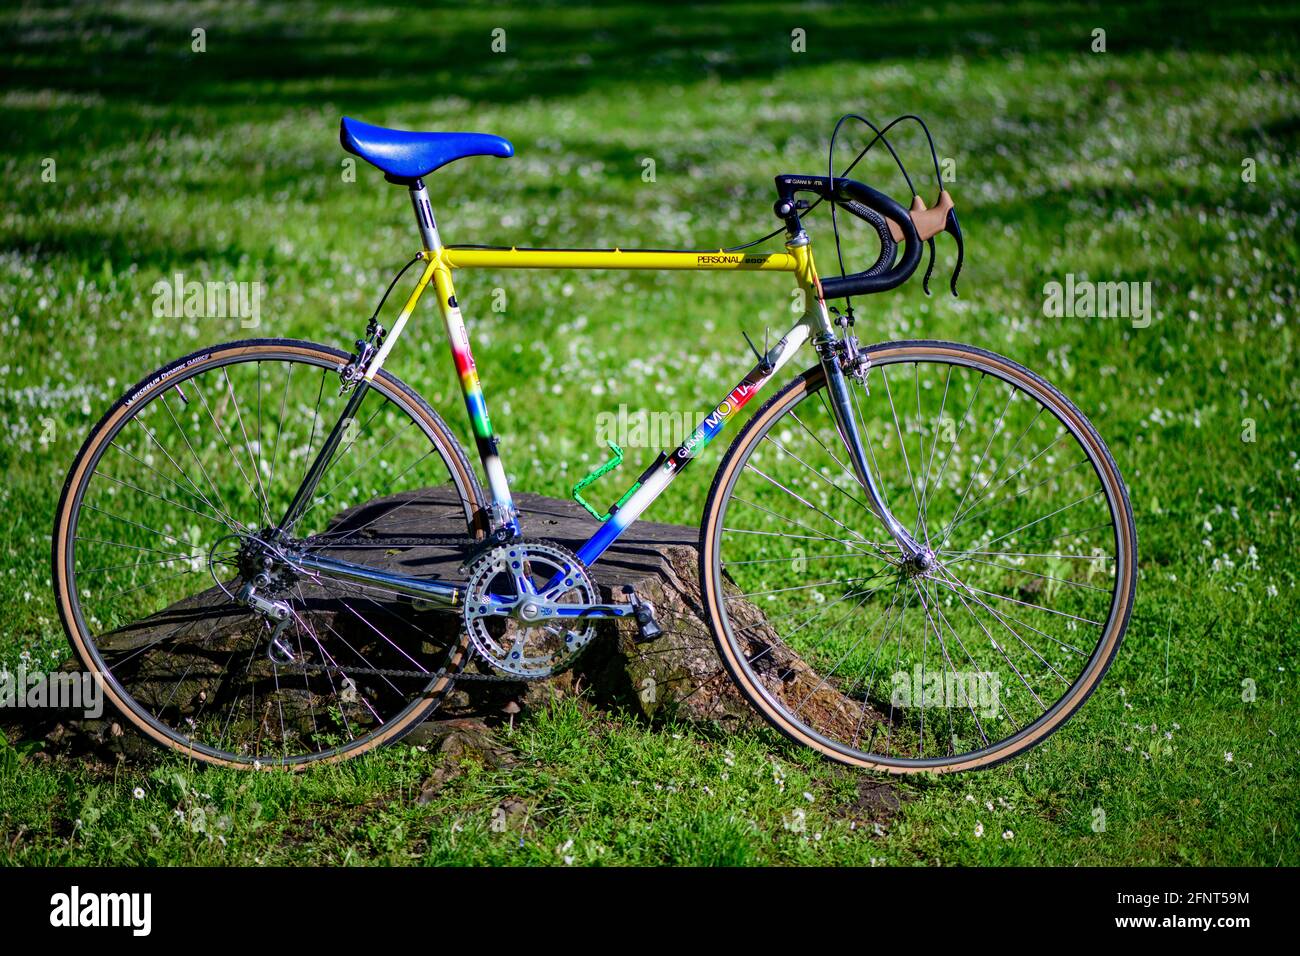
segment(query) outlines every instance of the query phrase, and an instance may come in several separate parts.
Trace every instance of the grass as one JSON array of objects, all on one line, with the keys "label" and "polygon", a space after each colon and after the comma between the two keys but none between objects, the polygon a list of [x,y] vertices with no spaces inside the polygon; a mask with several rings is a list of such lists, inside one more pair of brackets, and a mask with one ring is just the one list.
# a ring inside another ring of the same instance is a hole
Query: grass
[{"label": "grass", "polygon": [[[429,180],[447,242],[668,247],[730,245],[770,231],[773,174],[825,169],[828,129],[841,112],[923,115],[936,133],[968,240],[962,299],[924,298],[916,286],[858,307],[862,338],[932,337],[968,341],[1020,360],[1064,389],[1104,435],[1129,482],[1141,542],[1140,594],[1124,649],[1097,694],[1063,730],[1027,756],[978,775],[898,782],[898,809],[872,805],[873,779],[845,773],[758,730],[729,736],[705,725],[647,725],[568,702],[521,720],[507,736],[518,762],[494,769],[473,763],[419,803],[425,782],[453,758],[401,747],[298,777],[199,770],[158,755],[114,765],[46,756],[12,730],[0,754],[0,860],[11,863],[942,864],[1297,864],[1297,831],[1296,368],[1297,10],[1264,4],[1190,12],[1181,6],[1062,4],[810,7],[748,3],[717,10],[680,5],[413,7],[121,4],[7,8],[0,34],[7,70],[0,312],[7,347],[1,365],[0,661],[56,664],[68,655],[49,589],[49,533],[58,490],[82,437],[110,402],[154,367],[202,345],[258,333],[350,346],[387,279],[415,247],[406,197],[364,166],[347,182],[335,134],[340,113],[394,126],[486,130],[512,139],[517,157],[459,162]],[[518,488],[561,496],[600,456],[595,415],[618,406],[695,412],[723,393],[745,367],[741,328],[755,337],[789,324],[786,287],[737,277],[607,273],[467,274],[458,287],[510,475]],[[260,281],[267,287],[260,327],[250,332],[235,320],[154,318],[151,286],[178,271],[193,279]],[[1047,318],[1042,287],[1069,274],[1100,281],[1151,281],[1155,307],[1149,328],[1118,319]],[[389,366],[459,424],[455,381],[436,320],[426,308]],[[702,461],[650,513],[655,520],[697,523],[712,468]],[[873,154],[858,177],[905,196],[886,155]],[[917,183],[926,181],[923,143],[900,137]],[[829,272],[829,221],[809,224]],[[868,254],[856,231],[847,245],[853,267]],[[807,30],[807,53],[790,51],[792,29]],[[507,52],[489,53],[494,28],[506,29]],[[191,52],[193,28],[206,29],[206,53]],[[1089,51],[1096,27],[1106,29],[1106,53]]]}]

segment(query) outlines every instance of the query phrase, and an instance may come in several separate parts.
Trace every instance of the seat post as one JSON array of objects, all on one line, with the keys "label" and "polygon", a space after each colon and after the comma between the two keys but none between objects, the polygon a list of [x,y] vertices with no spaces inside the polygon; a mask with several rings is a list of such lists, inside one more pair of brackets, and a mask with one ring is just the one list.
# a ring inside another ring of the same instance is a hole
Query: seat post
[{"label": "seat post", "polygon": [[415,179],[408,187],[425,251],[435,252],[441,249],[442,245],[426,188],[422,179]]}]

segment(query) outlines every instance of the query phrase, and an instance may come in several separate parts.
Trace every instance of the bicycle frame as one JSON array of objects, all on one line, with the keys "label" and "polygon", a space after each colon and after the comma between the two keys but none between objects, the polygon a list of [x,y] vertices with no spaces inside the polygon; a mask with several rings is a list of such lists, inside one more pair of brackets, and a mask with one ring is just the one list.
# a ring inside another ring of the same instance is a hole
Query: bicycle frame
[{"label": "bicycle frame", "polygon": [[[429,284],[434,286],[491,499],[491,530],[510,538],[521,531],[470,345],[469,336],[454,292],[454,269],[607,269],[771,272],[792,274],[808,305],[798,321],[705,416],[700,425],[671,453],[661,452],[578,551],[578,557],[590,567],[798,351],[811,338],[827,372],[835,415],[856,476],[867,492],[869,505],[898,543],[905,559],[924,553],[924,549],[892,515],[867,464],[835,346],[837,340],[821,290],[808,237],[802,230],[788,239],[784,253],[755,253],[700,250],[692,251],[549,249],[442,245],[424,183],[418,181],[409,188],[423,243],[424,270],[322,447],[277,530],[288,531],[305,510],[349,420],[394,347]],[[394,575],[319,555],[302,555],[298,562],[303,568],[381,585],[444,606],[457,607],[462,601],[461,588],[453,584]]]}]

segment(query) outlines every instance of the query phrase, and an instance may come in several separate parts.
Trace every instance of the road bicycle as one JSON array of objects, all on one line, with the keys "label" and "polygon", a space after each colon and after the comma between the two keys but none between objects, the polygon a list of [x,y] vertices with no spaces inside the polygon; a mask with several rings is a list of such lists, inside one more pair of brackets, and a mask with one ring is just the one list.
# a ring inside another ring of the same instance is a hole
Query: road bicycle
[{"label": "road bicycle", "polygon": [[[846,765],[894,773],[955,771],[992,765],[1040,743],[1084,703],[1113,660],[1130,616],[1136,584],[1136,537],[1126,489],[1112,456],[1085,415],[1042,377],[984,348],[931,340],[859,344],[852,313],[826,303],[896,289],[912,278],[927,243],[926,293],[940,232],[958,243],[953,295],[964,252],[961,230],[930,139],[940,200],[929,209],[913,187],[911,208],[844,174],[776,176],[778,230],[742,247],[696,250],[554,249],[443,244],[423,178],[456,159],[514,154],[510,142],[488,134],[396,131],[343,118],[340,143],[409,191],[421,240],[419,277],[390,329],[378,322],[384,299],[351,353],[303,340],[256,339],[203,348],[148,375],[108,409],[80,449],[63,488],[53,539],[54,586],[62,621],[82,666],[101,677],[108,699],[146,736],[197,761],[242,768],[297,768],[349,758],[400,738],[430,714],[456,682],[471,676],[537,681],[570,666],[606,620],[631,619],[641,640],[661,633],[654,607],[636,594],[602,595],[589,568],[808,343],[816,357],[750,416],[721,461],[705,506],[699,540],[701,603],[725,671],[760,714],[784,735]],[[514,503],[453,284],[453,272],[470,269],[660,269],[789,276],[806,306],[796,324],[771,347],[751,345],[755,362],[677,448],[659,453],[611,508],[593,518],[590,538],[575,551],[529,534]],[[446,329],[484,480],[439,414],[384,366],[430,285]],[[820,277],[804,220],[824,202],[835,216],[844,211],[874,228],[881,252],[864,272]],[[884,142],[912,185],[886,134],[902,116],[868,143]],[[761,252],[754,247],[783,233],[782,250]]]}]

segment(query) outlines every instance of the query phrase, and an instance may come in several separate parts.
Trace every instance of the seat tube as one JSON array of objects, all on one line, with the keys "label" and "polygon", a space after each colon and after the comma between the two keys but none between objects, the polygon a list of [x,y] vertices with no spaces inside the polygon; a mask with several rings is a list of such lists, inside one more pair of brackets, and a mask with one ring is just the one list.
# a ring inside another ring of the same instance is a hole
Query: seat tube
[{"label": "seat tube", "polygon": [[480,460],[487,478],[492,499],[491,516],[493,529],[507,528],[513,536],[520,533],[518,517],[498,450],[499,440],[493,430],[471,348],[467,329],[457,302],[450,268],[440,260],[435,267],[433,280]]}]

